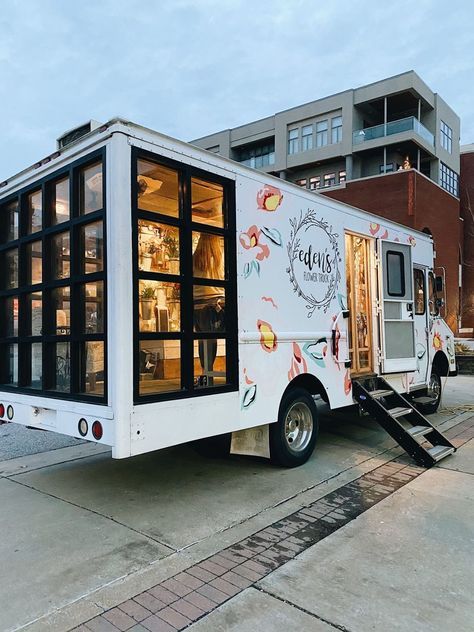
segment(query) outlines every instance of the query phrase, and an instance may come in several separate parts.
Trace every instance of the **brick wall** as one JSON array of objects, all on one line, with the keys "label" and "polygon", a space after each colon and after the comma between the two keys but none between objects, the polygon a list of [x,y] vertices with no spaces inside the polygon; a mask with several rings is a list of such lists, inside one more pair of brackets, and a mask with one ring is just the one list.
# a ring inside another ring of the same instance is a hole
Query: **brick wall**
[{"label": "brick wall", "polygon": [[460,180],[461,216],[464,220],[463,224],[464,232],[463,264],[462,287],[462,327],[469,328],[474,328],[474,152],[461,154]]}]

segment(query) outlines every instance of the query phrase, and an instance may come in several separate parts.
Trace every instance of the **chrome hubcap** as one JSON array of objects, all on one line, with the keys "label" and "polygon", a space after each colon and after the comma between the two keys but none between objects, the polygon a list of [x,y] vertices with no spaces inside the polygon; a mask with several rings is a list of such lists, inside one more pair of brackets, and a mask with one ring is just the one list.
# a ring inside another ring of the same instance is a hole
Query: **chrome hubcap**
[{"label": "chrome hubcap", "polygon": [[304,450],[310,442],[313,431],[313,419],[312,414],[308,406],[302,402],[295,402],[290,408],[287,413],[285,421],[285,438],[289,449],[296,454]]},{"label": "chrome hubcap", "polygon": [[428,396],[435,400],[439,398],[441,391],[441,385],[439,377],[436,375],[431,375],[430,380],[428,386]]}]

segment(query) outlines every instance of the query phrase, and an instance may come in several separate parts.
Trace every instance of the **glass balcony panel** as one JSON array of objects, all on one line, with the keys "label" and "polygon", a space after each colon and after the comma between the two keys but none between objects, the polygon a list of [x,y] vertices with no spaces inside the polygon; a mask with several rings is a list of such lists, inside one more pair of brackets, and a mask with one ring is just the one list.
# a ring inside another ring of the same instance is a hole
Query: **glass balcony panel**
[{"label": "glass balcony panel", "polygon": [[414,117],[409,117],[399,120],[387,122],[387,124],[383,124],[363,129],[353,131],[353,145],[361,144],[364,142],[408,131],[413,131],[419,135],[432,146],[434,146],[434,135]]}]

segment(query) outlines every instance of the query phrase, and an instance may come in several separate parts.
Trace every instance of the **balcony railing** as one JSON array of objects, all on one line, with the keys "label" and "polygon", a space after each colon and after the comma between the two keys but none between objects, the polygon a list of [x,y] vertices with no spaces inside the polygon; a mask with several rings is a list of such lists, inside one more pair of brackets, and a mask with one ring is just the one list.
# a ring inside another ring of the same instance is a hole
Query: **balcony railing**
[{"label": "balcony railing", "polygon": [[392,121],[368,128],[357,130],[353,132],[353,144],[356,145],[368,141],[408,131],[413,131],[423,138],[429,145],[434,146],[434,135],[422,124],[414,117],[408,117],[403,119]]}]

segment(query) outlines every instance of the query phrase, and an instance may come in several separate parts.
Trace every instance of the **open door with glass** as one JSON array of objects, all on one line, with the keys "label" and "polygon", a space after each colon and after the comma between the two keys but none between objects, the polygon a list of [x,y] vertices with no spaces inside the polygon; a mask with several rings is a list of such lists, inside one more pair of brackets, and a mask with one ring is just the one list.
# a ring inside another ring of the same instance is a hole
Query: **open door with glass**
[{"label": "open door with glass", "polygon": [[371,239],[351,233],[346,233],[345,238],[347,297],[349,313],[349,351],[351,363],[351,376],[361,375],[373,372],[373,345],[370,277],[370,267]]},{"label": "open door with glass", "polygon": [[415,326],[413,309],[414,305],[412,258],[411,245],[379,240],[378,247],[381,264],[379,278],[379,285],[382,308],[381,312],[382,352],[382,373],[389,373],[415,371],[417,367],[415,348]]}]

